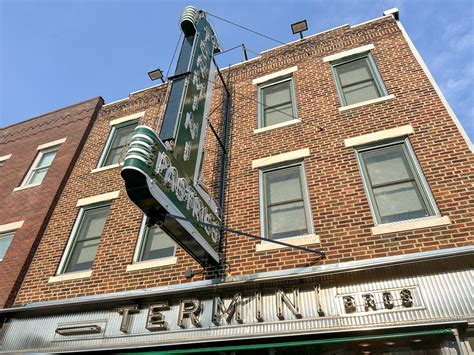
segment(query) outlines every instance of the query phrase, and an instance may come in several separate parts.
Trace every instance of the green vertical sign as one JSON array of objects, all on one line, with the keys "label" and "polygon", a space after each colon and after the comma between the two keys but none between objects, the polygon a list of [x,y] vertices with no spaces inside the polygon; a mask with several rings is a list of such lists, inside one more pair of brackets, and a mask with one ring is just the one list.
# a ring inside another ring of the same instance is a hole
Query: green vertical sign
[{"label": "green vertical sign", "polygon": [[[189,43],[190,35],[185,39],[182,50],[181,56],[189,55],[187,66],[188,71],[179,75],[179,79],[171,82],[171,92],[177,88],[175,92],[179,99],[175,97],[167,105],[164,126],[173,127],[165,144],[151,128],[139,125],[135,130],[125,158],[121,174],[124,180],[129,197],[149,218],[158,219],[166,212],[189,220],[166,218],[161,228],[201,264],[219,263],[219,229],[197,225],[190,222],[195,221],[211,224],[220,224],[220,218],[217,205],[198,182],[200,176],[207,119],[215,71],[213,67],[212,56],[219,48],[215,34],[204,13],[192,7],[186,7],[181,17],[181,26],[186,34],[192,33],[192,44],[191,52],[184,44]],[[178,67],[183,67],[182,63],[178,63]]]}]

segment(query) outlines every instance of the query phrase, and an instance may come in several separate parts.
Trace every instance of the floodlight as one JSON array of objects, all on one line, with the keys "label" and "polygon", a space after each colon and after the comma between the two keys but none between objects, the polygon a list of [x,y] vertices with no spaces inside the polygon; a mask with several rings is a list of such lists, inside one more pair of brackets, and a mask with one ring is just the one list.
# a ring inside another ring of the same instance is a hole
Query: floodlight
[{"label": "floodlight", "polygon": [[303,35],[302,32],[307,30],[308,28],[307,21],[305,20],[304,20],[291,24],[291,26],[293,34],[297,34],[298,33],[300,34],[300,38],[303,39]]},{"label": "floodlight", "polygon": [[164,83],[163,75],[163,71],[159,68],[149,72],[148,73],[149,78],[153,81],[159,79]]}]

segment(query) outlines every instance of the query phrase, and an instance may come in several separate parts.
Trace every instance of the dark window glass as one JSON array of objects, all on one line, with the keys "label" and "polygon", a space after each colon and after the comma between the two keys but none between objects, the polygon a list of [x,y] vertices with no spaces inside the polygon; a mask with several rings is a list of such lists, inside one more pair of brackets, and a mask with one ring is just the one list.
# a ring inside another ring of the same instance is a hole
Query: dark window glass
[{"label": "dark window glass", "polygon": [[3,233],[0,234],[0,259],[1,261],[4,257],[10,245],[13,238],[15,232],[13,231],[9,232]]},{"label": "dark window glass", "polygon": [[291,79],[261,88],[261,94],[262,106],[261,111],[262,121],[261,125],[264,127],[280,123],[294,119],[295,115],[295,109],[292,84],[292,80]]},{"label": "dark window glass", "polygon": [[106,221],[110,205],[106,206],[94,207],[83,210],[79,226],[76,232],[73,245],[64,272],[68,272],[81,271],[91,269]]},{"label": "dark window glass", "polygon": [[308,234],[309,232],[309,224],[307,210],[307,205],[303,188],[302,175],[302,169],[300,165],[266,172],[263,173],[265,211],[265,224],[268,237],[276,239]]},{"label": "dark window glass", "polygon": [[157,226],[151,228],[145,227],[140,255],[138,261],[143,261],[161,258],[174,256],[175,252],[175,248],[176,244],[168,235]]},{"label": "dark window glass", "polygon": [[424,189],[420,179],[406,148],[405,144],[397,144],[388,146],[364,151],[359,153],[361,157],[361,161],[365,178],[373,208],[379,223],[388,223],[426,217],[434,214],[434,210]]},{"label": "dark window glass", "polygon": [[113,132],[113,136],[109,146],[102,166],[106,166],[115,164],[119,163],[120,158],[124,154],[130,140],[133,132],[137,124],[135,121],[134,123],[122,126],[116,127]]},{"label": "dark window glass", "polygon": [[344,105],[349,105],[377,98],[384,95],[382,87],[382,84],[377,82],[377,78],[375,74],[375,69],[368,56],[340,64],[334,66],[335,74],[339,89],[339,93],[342,99]]}]

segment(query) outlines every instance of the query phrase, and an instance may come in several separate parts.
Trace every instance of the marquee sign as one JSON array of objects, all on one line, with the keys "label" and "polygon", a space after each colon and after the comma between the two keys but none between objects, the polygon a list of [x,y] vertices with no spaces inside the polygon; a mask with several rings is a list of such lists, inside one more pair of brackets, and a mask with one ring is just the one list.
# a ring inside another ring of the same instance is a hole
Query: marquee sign
[{"label": "marquee sign", "polygon": [[139,126],[134,130],[121,173],[130,199],[153,221],[159,221],[164,224],[160,227],[202,265],[219,262],[219,244],[220,234],[218,229],[198,226],[187,221],[168,218],[162,219],[163,214],[168,213],[190,220],[219,225],[220,217],[217,205],[199,183],[204,151],[203,149],[208,111],[211,100],[212,84],[215,74],[212,57],[220,48],[215,34],[203,11],[197,11],[193,6],[187,6],[181,17],[181,27],[185,36],[174,76],[170,78],[170,94],[159,136],[149,127]]}]

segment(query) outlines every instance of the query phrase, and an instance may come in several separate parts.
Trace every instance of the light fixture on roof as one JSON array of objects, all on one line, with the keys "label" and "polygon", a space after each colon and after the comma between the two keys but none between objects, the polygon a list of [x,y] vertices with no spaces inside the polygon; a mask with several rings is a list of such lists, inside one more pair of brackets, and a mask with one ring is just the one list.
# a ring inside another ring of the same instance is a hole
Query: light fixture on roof
[{"label": "light fixture on roof", "polygon": [[149,78],[153,81],[159,79],[164,83],[165,82],[163,76],[163,71],[160,69],[158,68],[154,70],[149,72],[148,73]]},{"label": "light fixture on roof", "polygon": [[307,21],[305,20],[304,20],[291,24],[291,26],[293,34],[297,34],[298,33],[300,34],[300,38],[303,39],[303,35],[302,32],[307,30],[308,28]]}]

